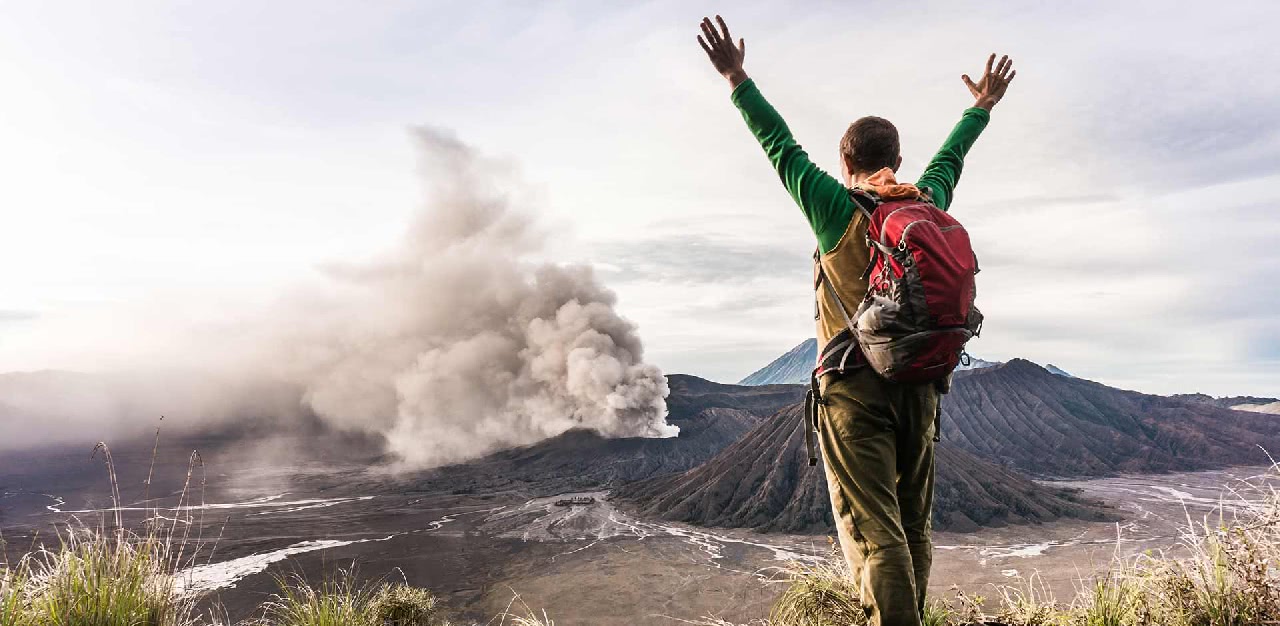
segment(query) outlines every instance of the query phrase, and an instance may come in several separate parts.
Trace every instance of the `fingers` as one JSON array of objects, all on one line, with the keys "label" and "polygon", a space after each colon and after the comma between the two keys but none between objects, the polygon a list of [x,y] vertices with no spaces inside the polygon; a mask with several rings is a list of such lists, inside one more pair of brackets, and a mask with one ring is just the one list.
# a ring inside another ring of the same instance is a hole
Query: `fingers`
[{"label": "fingers", "polygon": [[741,58],[745,58],[745,40],[741,38],[739,40],[739,53]]},{"label": "fingers", "polygon": [[996,55],[992,53],[987,60],[984,72],[984,76],[991,74]]},{"label": "fingers", "polygon": [[704,17],[704,19],[701,25],[705,36],[712,47],[719,49],[722,45],[722,41],[719,34],[709,19]]},{"label": "fingers", "polygon": [[1003,77],[1006,71],[1006,66],[1009,62],[1008,55],[1003,55],[1000,60],[996,65],[995,70],[995,74]]},{"label": "fingers", "polygon": [[716,15],[716,21],[720,27],[722,31],[723,36],[723,40],[730,43],[734,40],[731,36],[727,25],[720,15]]},{"label": "fingers", "polygon": [[1006,83],[1011,83],[1014,78],[1016,75],[1016,70],[1011,72],[1005,80]]},{"label": "fingers", "polygon": [[960,77],[964,83],[975,95],[978,91],[978,87],[971,79],[966,73]]},{"label": "fingers", "polygon": [[697,38],[699,44],[702,48],[709,56],[713,56],[713,51],[704,40],[700,34]]}]

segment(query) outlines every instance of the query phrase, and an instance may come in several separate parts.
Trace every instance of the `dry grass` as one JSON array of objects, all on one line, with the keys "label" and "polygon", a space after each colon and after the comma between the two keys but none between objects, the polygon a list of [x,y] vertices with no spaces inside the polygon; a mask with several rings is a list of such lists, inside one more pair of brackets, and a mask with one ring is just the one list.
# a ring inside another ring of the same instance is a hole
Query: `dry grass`
[{"label": "dry grass", "polygon": [[20,611],[28,613],[35,623],[62,626],[129,624],[141,626],[188,626],[196,623],[193,618],[196,599],[183,597],[177,587],[167,542],[159,536],[133,536],[121,532],[111,535],[83,529],[64,532],[59,548],[53,550],[41,549],[26,560],[29,571],[22,593],[26,598]]},{"label": "dry grass", "polygon": [[244,626],[450,626],[440,612],[434,597],[428,591],[399,583],[385,583],[382,579],[361,582],[354,567],[338,570],[317,586],[310,584],[302,575],[281,576],[276,578],[281,591],[263,606],[263,617],[248,622]]},{"label": "dry grass", "polygon": [[832,558],[825,563],[817,565],[794,564],[785,572],[790,584],[776,601],[770,613],[769,622],[775,626],[857,626],[866,624],[867,620],[843,558]]},{"label": "dry grass", "polygon": [[281,591],[274,598],[263,605],[265,615],[252,623],[264,626],[382,626],[374,622],[368,608],[376,591],[368,586],[358,584],[353,570],[339,570],[336,574],[313,586],[299,574],[276,577]]},{"label": "dry grass", "polygon": [[[499,626],[554,626],[554,622],[548,616],[545,610],[537,611],[529,607],[519,595],[513,591],[513,597],[502,613],[489,622],[490,626],[496,623]],[[520,613],[513,613],[512,610],[519,604]]]},{"label": "dry grass", "polygon": [[30,623],[30,615],[27,609],[27,590],[30,574],[28,565],[25,561],[13,567],[6,564],[0,570],[0,626],[25,626]]},{"label": "dry grass", "polygon": [[448,626],[447,622],[440,616],[440,609],[435,598],[427,590],[402,584],[383,584],[369,603],[369,611],[386,626]]}]

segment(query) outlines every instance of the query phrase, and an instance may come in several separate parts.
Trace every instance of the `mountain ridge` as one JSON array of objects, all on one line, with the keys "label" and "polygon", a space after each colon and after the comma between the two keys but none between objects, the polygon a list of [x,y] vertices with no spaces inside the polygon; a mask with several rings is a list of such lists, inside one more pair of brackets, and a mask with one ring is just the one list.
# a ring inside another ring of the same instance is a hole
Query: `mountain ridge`
[{"label": "mountain ridge", "polygon": [[1269,416],[1241,412],[1201,403],[1117,389],[1084,379],[1056,375],[1026,359],[1013,359],[1001,366],[959,373],[943,404],[942,437],[978,455],[995,459],[1033,475],[1050,477],[1111,475],[1129,472],[1195,471],[1237,464],[1267,464],[1268,458],[1262,449],[1280,450],[1280,431]]},{"label": "mountain ridge", "polygon": [[[1211,469],[1234,465],[1269,463],[1263,448],[1280,450],[1280,431],[1273,416],[1247,413],[1196,402],[1117,389],[1088,380],[1060,375],[1024,359],[1013,359],[1000,365],[957,373],[951,393],[944,396],[941,439],[937,451],[934,522],[939,529],[972,530],[980,526],[1043,522],[1061,518],[1102,519],[1113,515],[1096,503],[1079,499],[1076,494],[1029,478],[1091,477],[1133,472],[1155,473]],[[623,486],[615,493],[620,501],[644,514],[701,525],[741,527],[778,532],[826,532],[831,522],[822,472],[807,466],[799,406],[790,406],[769,418],[706,463],[679,474],[658,477]]]},{"label": "mountain ridge", "polygon": [[[615,491],[615,498],[644,516],[714,527],[742,527],[761,532],[828,533],[833,527],[825,476],[821,466],[808,467],[800,405],[781,410],[706,463],[686,472],[628,484]],[[1042,486],[1013,471],[978,458],[963,449],[944,444],[937,447],[937,469],[933,521],[936,529],[966,532],[985,527],[1047,522],[1066,517],[1095,520],[1114,518],[1102,504],[1081,500],[1070,490]]]}]

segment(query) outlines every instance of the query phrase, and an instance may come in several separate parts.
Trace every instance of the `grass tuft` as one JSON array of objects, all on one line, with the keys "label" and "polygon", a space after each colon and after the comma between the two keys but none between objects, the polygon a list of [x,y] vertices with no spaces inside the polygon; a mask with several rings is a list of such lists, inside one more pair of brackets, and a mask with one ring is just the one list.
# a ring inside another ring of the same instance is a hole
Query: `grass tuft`
[{"label": "grass tuft", "polygon": [[[996,589],[1000,607],[997,617],[998,621],[1011,624],[1022,624],[1026,626],[1064,626],[1060,609],[1051,591],[1037,571],[1026,578],[1018,577],[1016,584],[1002,586]],[[938,625],[946,625],[948,621],[940,621]]]},{"label": "grass tuft", "polygon": [[769,618],[770,623],[776,626],[852,626],[867,624],[866,615],[843,559],[833,558],[824,563],[816,565],[794,563],[786,572],[790,584],[774,603]]},{"label": "grass tuft", "polygon": [[[508,604],[504,612],[497,617],[498,626],[505,626],[509,624],[513,626],[554,626],[554,622],[548,616],[545,610],[536,613],[518,594],[513,594],[512,600]],[[511,612],[513,608],[518,602],[522,612],[518,614]]]},{"label": "grass tuft", "polygon": [[384,585],[374,594],[368,609],[377,624],[388,626],[448,626],[441,619],[435,597],[426,590],[401,583]]},{"label": "grass tuft", "polygon": [[401,583],[387,584],[377,580],[361,583],[354,567],[339,570],[315,587],[299,574],[276,577],[281,591],[264,605],[264,617],[249,623],[253,626],[450,626],[440,613],[436,600],[428,591]]},{"label": "grass tuft", "polygon": [[183,596],[178,588],[166,544],[154,536],[139,537],[118,531],[110,534],[84,528],[64,531],[57,549],[42,548],[24,557],[21,562],[4,570],[0,606],[0,626],[23,626],[30,624],[54,626],[193,626],[197,598]]},{"label": "grass tuft", "polygon": [[317,586],[311,584],[300,574],[276,577],[281,592],[264,605],[264,616],[260,623],[264,626],[382,626],[375,623],[367,609],[375,594],[372,588],[358,584],[353,569],[340,569]]}]

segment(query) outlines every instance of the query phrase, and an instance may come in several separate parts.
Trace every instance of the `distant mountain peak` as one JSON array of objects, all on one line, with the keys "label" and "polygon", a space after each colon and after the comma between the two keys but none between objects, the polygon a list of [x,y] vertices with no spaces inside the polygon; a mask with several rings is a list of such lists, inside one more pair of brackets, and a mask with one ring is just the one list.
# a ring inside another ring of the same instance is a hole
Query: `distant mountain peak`
[{"label": "distant mountain peak", "polygon": [[810,338],[797,345],[789,351],[741,380],[738,384],[751,386],[773,384],[801,384],[808,383],[812,371],[816,363],[818,346],[816,339]]},{"label": "distant mountain peak", "polygon": [[1029,360],[1018,357],[1014,358],[1002,363],[995,369],[1003,371],[1037,373],[1046,372],[1045,368]]},{"label": "distant mountain peak", "polygon": [[1071,378],[1075,378],[1075,376],[1060,368],[1050,363],[1045,365],[1045,369],[1051,373],[1061,376]]},{"label": "distant mountain peak", "polygon": [[1002,364],[998,363],[992,365],[1000,365],[1002,369],[1032,373],[1046,373],[1067,378],[1076,378],[1075,376],[1052,364],[1042,365],[1021,357],[1016,357]]}]

